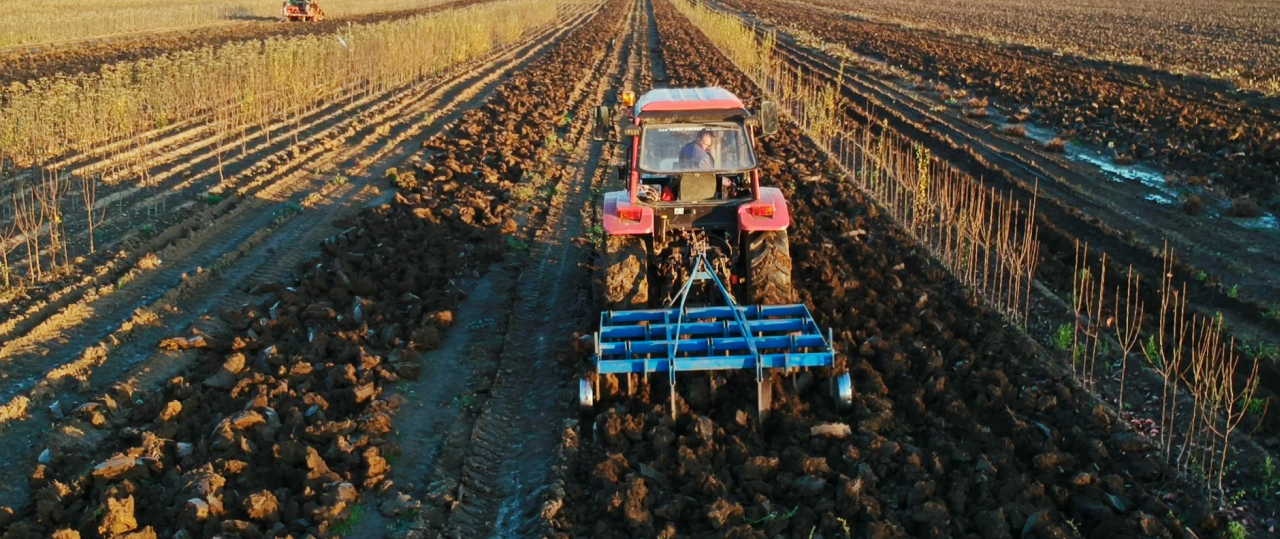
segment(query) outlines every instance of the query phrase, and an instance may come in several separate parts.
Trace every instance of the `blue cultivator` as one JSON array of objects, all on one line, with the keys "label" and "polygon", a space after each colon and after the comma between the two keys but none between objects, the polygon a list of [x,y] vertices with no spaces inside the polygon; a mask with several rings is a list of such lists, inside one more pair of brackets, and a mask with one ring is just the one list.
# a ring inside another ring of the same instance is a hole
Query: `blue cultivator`
[{"label": "blue cultivator", "polygon": [[[758,410],[763,418],[770,406],[771,387],[769,371],[773,369],[834,368],[835,358],[830,332],[825,336],[804,304],[738,306],[711,267],[704,254],[699,254],[695,262],[694,271],[676,299],[677,308],[602,312],[599,332],[595,336],[594,375],[582,379],[580,385],[580,404],[589,411],[599,393],[599,378],[603,375],[627,375],[629,384],[632,375],[667,372],[671,388],[671,414],[676,412],[676,372],[754,370],[758,388]],[[712,281],[725,301],[725,306],[687,307],[686,303],[693,283]],[[832,374],[831,383],[837,405],[846,406],[853,400],[849,374]]]}]

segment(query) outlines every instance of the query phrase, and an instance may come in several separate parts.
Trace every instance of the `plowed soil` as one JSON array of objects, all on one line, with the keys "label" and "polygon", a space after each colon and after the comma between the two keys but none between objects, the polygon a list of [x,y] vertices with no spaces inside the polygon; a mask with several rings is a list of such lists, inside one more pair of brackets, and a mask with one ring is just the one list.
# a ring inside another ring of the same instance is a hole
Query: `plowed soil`
[{"label": "plowed soil", "polygon": [[[547,523],[558,537],[1061,537],[1200,537],[1219,532],[1223,522],[1158,463],[1152,444],[1115,419],[1112,411],[1075,386],[1031,341],[986,310],[973,305],[943,270],[912,249],[912,242],[882,216],[869,201],[843,181],[802,181],[815,173],[831,177],[820,155],[790,128],[765,143],[765,178],[795,188],[786,193],[796,220],[790,232],[796,282],[802,299],[813,306],[820,325],[832,327],[855,381],[854,409],[838,413],[825,395],[821,373],[775,379],[775,399],[784,396],[765,424],[756,424],[751,375],[733,377],[708,401],[705,380],[693,375],[681,378],[682,398],[676,421],[668,417],[665,377],[633,396],[608,395],[594,423],[566,435],[565,452],[569,456],[567,516]],[[667,2],[656,3],[668,73],[675,85],[719,84],[749,96],[755,91]]]},{"label": "plowed soil", "polygon": [[[598,311],[589,299],[599,192],[617,187],[611,169],[620,147],[588,138],[593,107],[652,85],[723,86],[747,97],[760,94],[667,0],[613,0],[565,14],[560,23],[447,76],[320,110],[297,129],[312,141],[300,155],[265,142],[241,156],[227,187],[249,190],[174,220],[154,248],[172,249],[184,270],[133,270],[147,251],[134,246],[114,274],[139,279],[100,305],[85,283],[67,283],[69,301],[49,295],[22,311],[31,321],[0,327],[33,377],[11,387],[0,453],[12,455],[1,475],[11,507],[0,507],[0,538],[93,537],[549,537],[1186,538],[1224,535],[1226,518],[1161,463],[1153,444],[1079,386],[1034,341],[976,302],[861,193],[847,183],[793,126],[761,143],[762,175],[768,184],[784,186],[794,220],[789,236],[796,293],[834,337],[856,389],[852,410],[838,411],[826,396],[826,372],[806,372],[772,378],[775,407],[766,421],[757,421],[752,375],[733,375],[712,395],[705,378],[682,375],[676,420],[668,410],[665,377],[629,396],[612,386],[590,420],[571,421],[572,376],[587,364],[577,331],[589,330]],[[107,336],[74,337],[71,353],[28,330],[93,317],[60,309],[73,303],[128,316],[99,326]],[[90,373],[77,389],[39,363],[41,349]],[[302,169],[311,157],[360,173],[344,182]],[[272,213],[278,202],[308,199],[320,195],[300,212]],[[132,318],[135,305],[167,327]]]}]

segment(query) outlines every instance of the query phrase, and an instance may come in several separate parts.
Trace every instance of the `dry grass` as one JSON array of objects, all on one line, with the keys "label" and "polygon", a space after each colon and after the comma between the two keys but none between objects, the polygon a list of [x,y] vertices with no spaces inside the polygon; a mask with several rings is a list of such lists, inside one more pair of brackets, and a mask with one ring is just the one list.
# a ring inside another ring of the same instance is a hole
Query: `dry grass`
[{"label": "dry grass", "polygon": [[1043,148],[1048,151],[1056,153],[1063,153],[1067,144],[1066,140],[1062,138],[1055,138],[1043,144]]},{"label": "dry grass", "polygon": [[[241,20],[273,20],[278,18],[281,2],[276,0],[90,0],[0,0],[0,46],[23,45],[81,39],[114,34],[208,25]],[[439,4],[445,0],[321,0],[321,4],[330,18],[383,11],[409,10]]]}]

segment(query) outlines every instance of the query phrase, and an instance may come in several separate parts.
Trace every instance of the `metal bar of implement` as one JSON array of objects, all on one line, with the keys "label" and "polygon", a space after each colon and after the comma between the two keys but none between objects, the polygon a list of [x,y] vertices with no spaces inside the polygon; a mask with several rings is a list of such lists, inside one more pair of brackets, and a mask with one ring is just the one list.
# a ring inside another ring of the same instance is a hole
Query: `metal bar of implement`
[{"label": "metal bar of implement", "polygon": [[[690,320],[717,319],[734,319],[735,311],[751,319],[761,319],[771,317],[792,317],[801,316],[812,318],[804,304],[788,304],[786,305],[772,305],[688,307],[684,309],[684,318]],[[602,325],[614,325],[631,323],[664,321],[668,316],[680,314],[681,308],[653,309],[602,312]]]},{"label": "metal bar of implement", "polygon": [[796,348],[805,349],[829,350],[824,337],[820,335],[780,335],[757,337],[733,337],[671,340],[609,342],[602,342],[600,355],[601,359],[616,359],[633,357],[638,354],[659,354],[666,355],[671,344],[675,344],[682,354],[711,355],[727,351],[732,352],[756,349],[777,352],[793,350],[793,337]]},{"label": "metal bar of implement", "polygon": [[[668,330],[675,329],[675,325],[663,324],[654,324],[650,325],[612,325],[601,327],[600,337],[604,340],[632,339],[641,338],[650,339],[654,333],[668,334]],[[742,334],[737,325],[727,321],[717,321],[713,322],[694,322],[681,325],[679,336],[741,336]],[[782,333],[803,332],[810,329],[808,321],[800,319],[774,319],[768,320],[747,321],[748,334],[763,333]]]},{"label": "metal bar of implement", "polygon": [[[683,357],[674,361],[675,372],[686,372],[716,370],[737,370],[754,369],[758,366],[767,369],[813,367],[830,367],[835,359],[829,352],[760,354],[758,365],[755,356],[748,355],[714,356]],[[643,359],[621,360],[601,360],[598,364],[598,374],[648,373],[670,371],[672,364],[664,359],[656,361]]]}]

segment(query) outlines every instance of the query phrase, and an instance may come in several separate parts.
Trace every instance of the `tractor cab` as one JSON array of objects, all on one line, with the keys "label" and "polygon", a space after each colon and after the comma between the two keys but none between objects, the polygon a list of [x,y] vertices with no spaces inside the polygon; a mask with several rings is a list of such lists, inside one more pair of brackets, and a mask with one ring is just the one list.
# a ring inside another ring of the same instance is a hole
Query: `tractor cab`
[{"label": "tractor cab", "polygon": [[651,203],[671,202],[727,201],[747,198],[751,195],[750,176],[756,165],[751,135],[743,122],[730,118],[673,119],[670,123],[646,122],[641,126],[640,146],[635,167],[638,171],[637,195],[640,200]]},{"label": "tractor cab", "polygon": [[[754,145],[756,137],[776,131],[776,108],[766,102],[760,113],[752,113],[738,97],[722,88],[699,88],[691,89],[654,89],[636,100],[633,94],[623,94],[626,112],[617,128],[630,145],[629,159],[619,167],[619,176],[628,189],[606,194],[606,204],[621,211],[616,220],[607,218],[603,226],[609,233],[639,230],[660,235],[677,230],[706,229],[733,231],[785,229],[789,222],[785,214],[785,203],[777,189],[761,188]],[[603,138],[614,124],[612,112],[605,106],[597,112],[597,138]]]}]

